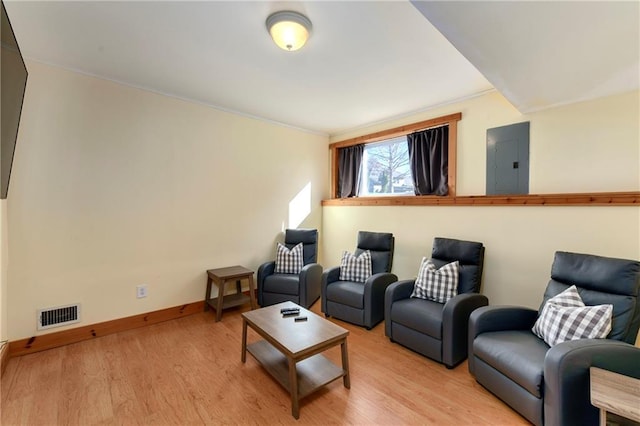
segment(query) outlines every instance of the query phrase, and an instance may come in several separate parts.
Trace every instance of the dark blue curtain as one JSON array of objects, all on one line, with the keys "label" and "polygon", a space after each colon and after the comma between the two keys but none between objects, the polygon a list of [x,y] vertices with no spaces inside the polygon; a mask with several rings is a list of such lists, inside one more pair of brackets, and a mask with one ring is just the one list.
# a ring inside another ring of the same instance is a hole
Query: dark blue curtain
[{"label": "dark blue curtain", "polygon": [[360,183],[362,157],[363,159],[364,144],[363,144],[338,149],[338,180],[337,197],[342,198],[353,197],[357,196]]},{"label": "dark blue curtain", "polygon": [[410,165],[413,178],[414,190],[416,195],[438,195],[443,196],[448,194],[448,126],[443,126],[412,133],[407,135],[408,148]]}]

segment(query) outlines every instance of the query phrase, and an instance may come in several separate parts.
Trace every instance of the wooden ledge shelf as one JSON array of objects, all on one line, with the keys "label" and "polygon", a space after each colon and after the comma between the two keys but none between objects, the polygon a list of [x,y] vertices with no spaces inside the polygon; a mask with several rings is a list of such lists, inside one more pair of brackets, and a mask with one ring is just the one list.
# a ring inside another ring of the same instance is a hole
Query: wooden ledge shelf
[{"label": "wooden ledge shelf", "polygon": [[633,192],[572,193],[560,194],[545,194],[498,196],[459,196],[449,197],[427,196],[407,196],[367,197],[322,200],[322,206],[461,206],[640,206],[640,191]]}]

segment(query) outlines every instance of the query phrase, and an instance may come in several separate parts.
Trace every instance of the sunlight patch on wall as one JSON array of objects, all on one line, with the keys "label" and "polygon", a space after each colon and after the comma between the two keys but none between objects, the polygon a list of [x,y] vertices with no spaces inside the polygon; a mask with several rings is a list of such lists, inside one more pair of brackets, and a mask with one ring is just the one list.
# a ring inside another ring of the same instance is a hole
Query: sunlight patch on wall
[{"label": "sunlight patch on wall", "polygon": [[297,228],[311,212],[311,181],[289,202],[289,228]]}]

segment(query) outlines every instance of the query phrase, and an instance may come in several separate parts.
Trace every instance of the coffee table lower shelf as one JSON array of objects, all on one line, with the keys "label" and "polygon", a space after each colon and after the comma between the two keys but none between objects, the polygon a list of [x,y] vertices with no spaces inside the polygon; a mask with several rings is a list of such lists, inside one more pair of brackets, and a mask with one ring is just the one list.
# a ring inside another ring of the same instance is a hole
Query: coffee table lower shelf
[{"label": "coffee table lower shelf", "polygon": [[[296,368],[298,383],[298,399],[302,398],[310,394],[331,382],[346,375],[345,371],[321,354],[317,354],[296,363]],[[285,355],[265,340],[261,340],[247,345],[247,350],[289,393],[291,389],[289,381],[289,368],[288,361]]]}]

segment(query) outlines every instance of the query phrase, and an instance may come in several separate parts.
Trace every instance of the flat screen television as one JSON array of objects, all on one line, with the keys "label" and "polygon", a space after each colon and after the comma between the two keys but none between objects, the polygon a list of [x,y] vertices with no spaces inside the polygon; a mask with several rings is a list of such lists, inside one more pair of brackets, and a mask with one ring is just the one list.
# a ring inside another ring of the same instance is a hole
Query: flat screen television
[{"label": "flat screen television", "polygon": [[0,199],[7,199],[10,176],[17,137],[28,73],[5,8],[4,3],[0,0],[1,10],[0,30],[1,36],[0,51],[0,123],[1,127],[0,164]]}]

